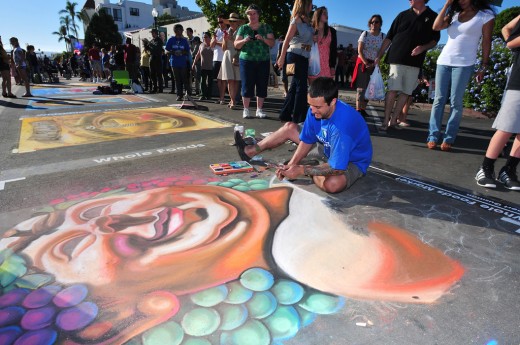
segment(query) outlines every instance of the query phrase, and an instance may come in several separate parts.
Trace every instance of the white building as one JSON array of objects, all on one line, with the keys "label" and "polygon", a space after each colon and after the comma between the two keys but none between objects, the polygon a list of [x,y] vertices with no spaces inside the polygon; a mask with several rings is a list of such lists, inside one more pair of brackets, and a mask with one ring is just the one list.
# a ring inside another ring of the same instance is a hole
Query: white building
[{"label": "white building", "polygon": [[337,24],[331,24],[331,28],[332,26],[337,32],[337,42],[338,46],[343,44],[343,47],[347,47],[351,43],[357,51],[358,41],[361,34],[364,30],[357,29]]},{"label": "white building", "polygon": [[153,4],[151,5],[136,1],[123,0],[113,3],[108,0],[86,0],[83,9],[90,17],[104,8],[114,19],[115,24],[118,26],[118,30],[123,37],[130,36],[124,32],[132,32],[138,29],[153,27],[154,19],[152,15],[152,11],[154,6],[159,15],[168,14],[179,19],[181,21],[201,16],[203,14],[199,12],[191,11],[186,7],[182,7],[178,5],[176,0],[153,0]]},{"label": "white building", "polygon": [[[209,23],[206,18],[207,17],[202,16],[197,18],[185,20],[178,23],[162,26],[162,28],[166,28],[166,33],[168,38],[174,34],[173,28],[175,24],[181,24],[185,30],[189,27],[193,29],[194,36],[199,36],[202,40],[203,33],[210,30],[211,28]],[[127,37],[132,37],[132,43],[141,48],[142,43],[142,39],[146,38],[150,40],[152,39],[150,27],[145,29],[137,30],[132,31],[131,33],[127,33]],[[184,34],[186,36],[185,31]]]}]

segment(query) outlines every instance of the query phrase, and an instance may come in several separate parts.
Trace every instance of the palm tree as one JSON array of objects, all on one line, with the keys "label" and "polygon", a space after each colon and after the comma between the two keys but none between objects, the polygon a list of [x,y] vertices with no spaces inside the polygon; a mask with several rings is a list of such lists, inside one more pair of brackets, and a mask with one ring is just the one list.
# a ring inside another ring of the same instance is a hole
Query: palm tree
[{"label": "palm tree", "polygon": [[69,45],[71,42],[71,40],[68,34],[68,30],[66,26],[65,25],[61,25],[58,31],[53,32],[52,34],[59,36],[58,41],[58,42],[65,41],[66,47],[66,51],[69,51]]},{"label": "palm tree", "polygon": [[76,6],[79,5],[75,2],[69,1],[67,0],[66,3],[65,9],[59,11],[59,14],[66,14],[70,19],[71,25],[70,23],[69,28],[73,30],[74,35],[72,40],[71,38],[71,52],[74,48],[74,44],[73,42],[78,39],[78,26],[75,22],[76,17],[77,18],[81,20],[81,13],[76,11]]},{"label": "palm tree", "polygon": [[66,30],[66,35],[69,39],[69,40],[71,51],[73,50],[73,44],[72,44],[74,39],[77,39],[77,37],[71,34],[70,31],[76,31],[74,27],[72,25],[71,18],[67,15],[68,16],[60,17],[60,22],[61,26],[64,26]]},{"label": "palm tree", "polygon": [[78,5],[76,2],[66,1],[66,5],[64,10],[59,11],[59,14],[68,14],[69,17],[70,15],[71,23],[71,28],[73,29],[75,38],[76,37],[78,37],[78,33],[77,30],[78,26],[75,23],[75,18],[77,18],[81,20],[81,16],[80,12],[76,12],[76,6]]}]

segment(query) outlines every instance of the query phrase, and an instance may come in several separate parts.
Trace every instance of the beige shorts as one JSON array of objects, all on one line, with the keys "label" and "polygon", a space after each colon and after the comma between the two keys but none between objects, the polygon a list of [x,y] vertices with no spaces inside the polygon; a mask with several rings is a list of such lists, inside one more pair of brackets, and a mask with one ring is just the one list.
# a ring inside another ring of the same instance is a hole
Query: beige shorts
[{"label": "beige shorts", "polygon": [[390,68],[388,82],[388,90],[393,91],[399,91],[407,95],[411,95],[417,86],[418,84],[418,78],[420,70],[418,67],[413,67],[404,65],[392,64],[391,63]]}]

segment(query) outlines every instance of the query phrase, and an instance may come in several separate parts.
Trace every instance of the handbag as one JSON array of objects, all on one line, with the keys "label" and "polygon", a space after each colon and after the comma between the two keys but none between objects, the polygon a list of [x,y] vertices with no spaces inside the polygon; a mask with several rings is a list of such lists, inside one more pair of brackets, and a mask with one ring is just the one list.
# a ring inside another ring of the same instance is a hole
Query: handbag
[{"label": "handbag", "polygon": [[385,100],[385,88],[383,78],[378,66],[376,66],[370,78],[365,94],[365,98],[372,101],[379,100]]},{"label": "handbag", "polygon": [[320,72],[320,60],[319,49],[317,44],[316,42],[312,45],[309,58],[309,62],[308,75],[311,76],[317,76]]},{"label": "handbag", "polygon": [[293,76],[295,73],[295,67],[296,69],[295,63],[289,63],[287,64],[286,65],[286,75],[289,76]]}]

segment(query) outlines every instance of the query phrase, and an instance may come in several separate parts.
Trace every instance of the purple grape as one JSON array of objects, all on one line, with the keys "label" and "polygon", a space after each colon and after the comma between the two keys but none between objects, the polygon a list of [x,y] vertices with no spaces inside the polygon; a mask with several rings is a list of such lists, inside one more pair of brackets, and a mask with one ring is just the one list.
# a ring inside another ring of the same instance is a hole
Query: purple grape
[{"label": "purple grape", "polygon": [[14,345],[50,345],[54,344],[57,338],[57,333],[55,330],[48,328],[39,330],[27,332],[17,339]]},{"label": "purple grape", "polygon": [[31,309],[39,308],[45,306],[50,303],[56,294],[61,290],[60,286],[53,285],[49,285],[38,289],[33,291],[26,296],[22,303],[22,306]]},{"label": "purple grape", "polygon": [[[0,327],[17,324],[25,313],[25,309],[17,306],[12,306],[2,309],[0,309]],[[2,344],[1,341],[0,344]]]},{"label": "purple grape", "polygon": [[74,306],[80,303],[84,300],[88,293],[88,289],[83,285],[74,285],[64,289],[58,293],[56,295],[53,300],[53,303],[57,306],[61,308],[66,308]]},{"label": "purple grape", "polygon": [[22,318],[21,323],[22,328],[29,330],[37,330],[42,329],[52,324],[54,320],[54,318],[56,311],[54,307],[42,307],[44,308],[33,309],[29,310]]},{"label": "purple grape", "polygon": [[28,289],[18,288],[10,291],[0,296],[0,308],[4,308],[4,307],[16,305],[20,305],[24,298],[28,295],[29,291]]},{"label": "purple grape", "polygon": [[19,327],[15,326],[8,326],[10,327],[6,327],[0,328],[0,344],[5,345],[12,345],[14,342],[23,332]]},{"label": "purple grape", "polygon": [[66,331],[78,330],[83,328],[92,322],[96,318],[98,313],[98,309],[97,305],[92,302],[82,302],[76,306],[60,311],[56,319],[56,325],[62,329]]}]

